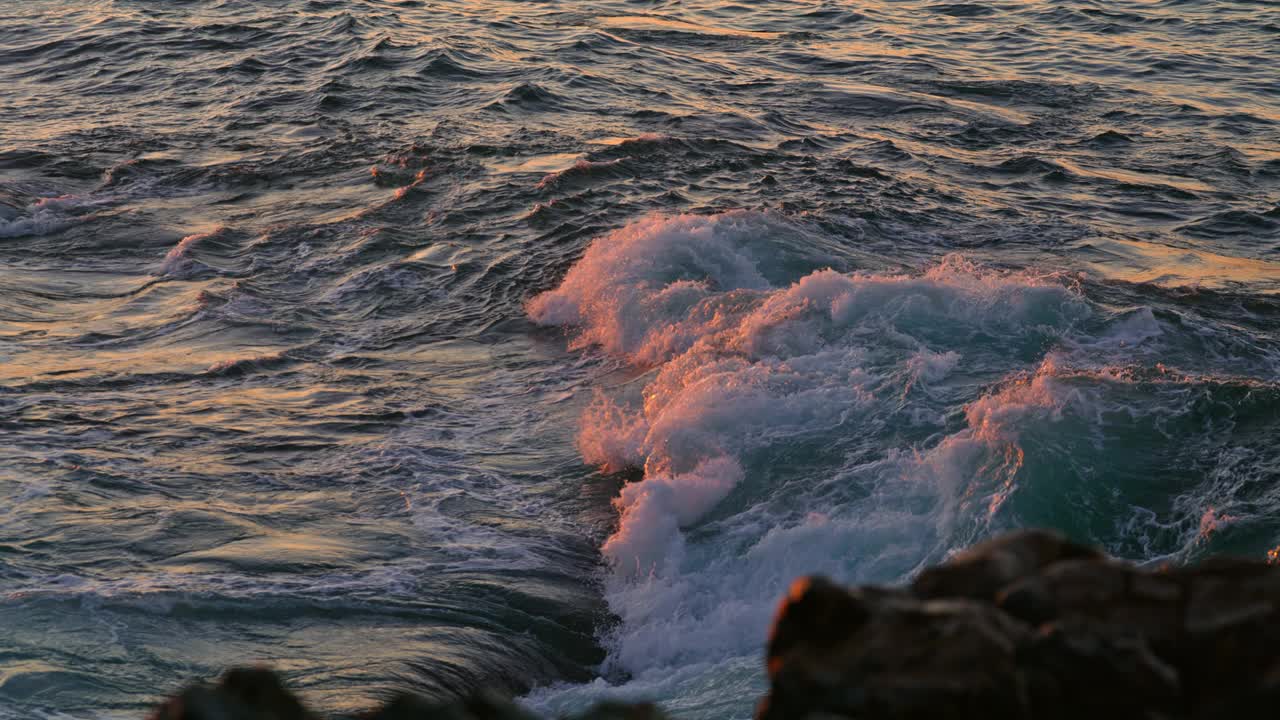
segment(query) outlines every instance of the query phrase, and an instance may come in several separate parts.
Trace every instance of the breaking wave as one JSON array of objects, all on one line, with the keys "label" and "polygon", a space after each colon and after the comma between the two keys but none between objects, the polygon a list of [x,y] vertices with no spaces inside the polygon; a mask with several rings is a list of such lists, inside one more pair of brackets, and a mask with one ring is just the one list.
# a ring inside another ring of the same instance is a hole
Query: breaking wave
[{"label": "breaking wave", "polygon": [[[557,288],[532,298],[526,310],[537,324],[566,327],[572,348],[611,354],[644,373],[637,381],[598,391],[581,416],[578,443],[583,459],[607,472],[640,471],[614,498],[619,526],[604,544],[606,598],[621,622],[606,632],[606,680],[535,695],[531,701],[560,709],[585,696],[679,697],[711,718],[732,684],[762,682],[754,659],[775,601],[795,575],[818,571],[848,580],[893,581],[1004,524],[1064,525],[1055,514],[1082,500],[1106,504],[1108,489],[1054,475],[1054,466],[1106,467],[1111,452],[1124,457],[1128,449],[1097,447],[1102,438],[1142,435],[1149,426],[1188,423],[1195,408],[1168,403],[1163,389],[1122,397],[1144,373],[1121,365],[1166,333],[1149,309],[1112,314],[1088,301],[1077,278],[1055,273],[991,268],[952,254],[919,271],[806,268],[787,262],[785,237],[803,230],[768,214],[736,212],[707,216],[647,217],[595,240]],[[1182,531],[1137,548],[1139,532],[1099,529],[1087,518],[1078,533],[1121,546],[1140,559],[1190,550],[1203,509],[1190,505],[1165,512],[1158,522],[1182,524]],[[1136,522],[1143,499],[1111,488],[1110,518]],[[1184,395],[1201,383],[1160,366],[1149,379]]]}]

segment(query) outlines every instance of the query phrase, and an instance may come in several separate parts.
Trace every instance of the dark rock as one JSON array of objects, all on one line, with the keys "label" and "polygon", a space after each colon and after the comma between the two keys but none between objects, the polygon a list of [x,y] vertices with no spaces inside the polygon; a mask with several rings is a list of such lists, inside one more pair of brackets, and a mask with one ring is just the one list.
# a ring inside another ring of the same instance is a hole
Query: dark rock
[{"label": "dark rock", "polygon": [[796,580],[790,588],[788,598],[780,607],[775,617],[766,651],[768,670],[773,675],[775,663],[780,663],[797,646],[805,653],[840,646],[870,618],[877,599],[874,594],[882,591],[874,588],[866,588],[850,591],[818,576]]},{"label": "dark rock", "polygon": [[1245,622],[1252,618],[1273,613],[1280,604],[1280,567],[1262,562],[1234,560],[1218,560],[1195,567],[1167,571],[1166,576],[1184,587],[1187,596],[1185,621],[1188,631],[1195,633],[1211,633],[1218,629]]},{"label": "dark rock", "polygon": [[[1056,622],[1042,626],[1029,642],[1020,648],[1018,657],[1032,716],[1041,720],[1092,717],[1175,717],[1182,701],[1178,671],[1153,652],[1140,633],[1117,633],[1113,628],[1078,619]],[[1105,692],[1106,688],[1123,692]]]},{"label": "dark rock", "polygon": [[1077,559],[1059,562],[1045,567],[1040,573],[1021,578],[997,593],[995,600],[998,607],[1027,622],[1039,624],[1062,618],[1085,618],[1097,624],[1108,624],[1120,631],[1138,631],[1159,647],[1171,647],[1182,641],[1182,612],[1184,592],[1182,584],[1168,577],[1143,571],[1127,563],[1098,559]]},{"label": "dark rock", "polygon": [[1053,533],[1028,531],[1008,534],[959,553],[941,566],[922,572],[907,592],[883,588],[843,588],[823,579],[798,581],[779,611],[767,654],[772,687],[758,709],[758,720],[802,719],[1010,718],[1047,720],[1272,718],[1280,704],[1280,568],[1259,562],[1216,560],[1188,568],[1151,570],[1114,560]]},{"label": "dark rock", "polygon": [[237,668],[228,671],[217,686],[202,684],[193,685],[160,706],[152,715],[153,720],[309,720],[313,717],[284,685],[275,673],[265,668]]},{"label": "dark rock", "polygon": [[[158,707],[152,715],[152,720],[317,720],[285,686],[273,671],[263,668],[242,668],[228,671],[216,686],[200,683],[192,685]],[[445,702],[433,701],[409,694],[398,695],[383,706],[361,716],[363,720],[540,720],[501,694],[482,689],[462,700]],[[664,715],[652,704],[602,703],[574,720],[664,720]]]},{"label": "dark rock", "polygon": [[539,720],[502,695],[482,690],[462,700],[447,702],[434,702],[409,694],[399,695],[383,707],[365,716],[367,720]]},{"label": "dark rock", "polygon": [[777,720],[826,714],[838,717],[935,718],[939,707],[948,707],[952,717],[1018,717],[1022,704],[1015,681],[1015,652],[1031,629],[992,606],[964,599],[923,602],[905,593],[872,587],[845,591],[818,577],[797,581],[779,613],[769,648],[768,665],[774,685],[757,713],[761,719]]},{"label": "dark rock", "polygon": [[913,592],[924,598],[961,597],[990,601],[1003,588],[1019,579],[1035,573],[1049,564],[1070,559],[1098,559],[1106,557],[1097,549],[1071,542],[1058,533],[1044,530],[1020,530],[984,542],[958,553],[941,565],[922,572],[912,585]]}]

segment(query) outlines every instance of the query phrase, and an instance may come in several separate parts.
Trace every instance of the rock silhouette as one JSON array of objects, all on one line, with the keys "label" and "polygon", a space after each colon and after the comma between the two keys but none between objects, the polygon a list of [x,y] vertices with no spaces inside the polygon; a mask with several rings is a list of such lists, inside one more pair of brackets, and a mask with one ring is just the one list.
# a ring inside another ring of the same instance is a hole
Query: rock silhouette
[{"label": "rock silhouette", "polygon": [[1121,562],[1048,531],[1029,530],[1011,533],[966,550],[940,566],[922,572],[908,588],[840,587],[818,577],[797,580],[778,612],[766,659],[772,687],[760,705],[757,720],[959,718],[1008,719],[1097,718],[1274,718],[1280,699],[1280,569],[1260,561],[1212,560],[1195,567],[1146,569]]}]

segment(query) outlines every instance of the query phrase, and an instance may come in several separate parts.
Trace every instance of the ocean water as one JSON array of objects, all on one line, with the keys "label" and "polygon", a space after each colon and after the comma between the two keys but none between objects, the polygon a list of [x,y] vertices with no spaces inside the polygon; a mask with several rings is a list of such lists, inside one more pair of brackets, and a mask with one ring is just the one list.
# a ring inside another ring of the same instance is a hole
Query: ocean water
[{"label": "ocean water", "polygon": [[1013,526],[1049,526],[1138,562],[1184,562],[1222,551],[1265,558],[1280,542],[1280,7],[1272,2],[1149,0],[1030,2],[629,0],[593,1],[12,0],[0,3],[0,718],[133,717],[184,682],[241,662],[269,662],[325,712],[355,712],[400,689],[444,698],[481,684],[505,688],[544,713],[570,712],[603,698],[657,699],[679,719],[748,719],[765,684],[761,647],[777,600],[795,576],[818,571],[845,582],[897,582],[959,547]]}]

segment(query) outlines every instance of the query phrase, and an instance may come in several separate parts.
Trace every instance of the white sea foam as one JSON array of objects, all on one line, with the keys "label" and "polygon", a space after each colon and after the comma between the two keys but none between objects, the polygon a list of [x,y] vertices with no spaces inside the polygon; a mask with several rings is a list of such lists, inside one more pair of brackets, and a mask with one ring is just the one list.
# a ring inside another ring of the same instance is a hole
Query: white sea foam
[{"label": "white sea foam", "polygon": [[59,232],[93,217],[91,210],[106,204],[106,200],[73,195],[65,195],[56,197],[43,198],[30,205],[24,213],[8,218],[0,218],[0,238],[7,238],[48,235]]},{"label": "white sea foam", "polygon": [[855,432],[859,416],[890,400],[889,385],[900,393],[943,377],[961,362],[962,354],[949,348],[930,349],[929,343],[962,342],[976,332],[997,330],[1015,336],[1046,322],[1062,322],[1081,310],[1077,295],[1048,277],[983,270],[955,256],[918,276],[815,271],[786,288],[771,288],[739,237],[753,229],[768,231],[769,218],[739,213],[726,216],[649,218],[597,240],[557,289],[532,299],[528,310],[537,323],[575,327],[574,347],[597,345],[638,365],[664,363],[636,401],[601,396],[584,416],[579,443],[586,459],[609,470],[643,466],[646,479],[626,487],[616,501],[622,516],[620,530],[604,545],[605,556],[624,574],[638,577],[661,568],[665,558],[679,554],[679,527],[691,525],[724,499],[743,478],[742,454],[790,438],[816,434],[842,425]]},{"label": "white sea foam", "polygon": [[[592,685],[539,693],[531,701],[561,711],[591,698],[674,684],[663,696],[700,697],[699,687],[725,682],[724,668],[757,657],[776,600],[799,573],[820,572],[846,579],[893,580],[943,550],[961,510],[972,510],[968,479],[1005,461],[1022,416],[1052,411],[1061,398],[1050,388],[1051,368],[976,401],[965,411],[968,428],[925,450],[859,449],[858,438],[887,432],[895,415],[940,424],[929,387],[964,369],[970,354],[1005,358],[1060,332],[1089,313],[1078,292],[1056,276],[986,269],[954,256],[919,274],[813,271],[777,288],[767,280],[777,256],[762,242],[782,221],[760,214],[732,213],[714,216],[649,217],[596,240],[558,288],[533,298],[527,309],[536,323],[569,327],[574,348],[594,346],[638,366],[658,366],[643,384],[598,394],[582,418],[579,443],[584,459],[605,469],[644,468],[644,479],[626,485],[614,502],[621,516],[618,530],[602,547],[611,568],[605,595],[622,624],[607,638],[608,667],[632,678],[625,686]],[[751,458],[815,441],[849,448],[834,477],[784,476],[785,488],[761,488]],[[984,507],[997,502],[1002,485],[982,488]]]}]

